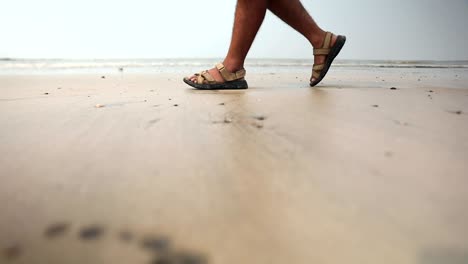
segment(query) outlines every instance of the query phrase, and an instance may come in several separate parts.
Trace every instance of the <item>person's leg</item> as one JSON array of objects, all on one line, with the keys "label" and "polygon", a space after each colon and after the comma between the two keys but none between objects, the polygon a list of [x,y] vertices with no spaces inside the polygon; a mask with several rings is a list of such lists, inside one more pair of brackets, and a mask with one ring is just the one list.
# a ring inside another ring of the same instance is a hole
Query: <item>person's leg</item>
[{"label": "person's leg", "polygon": [[[245,59],[259,29],[264,19],[268,5],[269,0],[238,0],[235,13],[235,18],[231,41],[230,47],[226,57],[223,63],[229,72],[235,72],[243,68]],[[220,82],[224,81],[217,69],[214,68],[209,71],[216,81]],[[192,75],[191,80],[196,82],[196,77]]]},{"label": "person's leg", "polygon": [[[274,14],[290,26],[307,38],[313,47],[318,48],[323,44],[325,37],[326,32],[320,28],[307,11],[299,0],[270,0],[269,3],[268,9]],[[314,59],[314,64],[322,64],[325,60],[326,56],[321,55],[317,55]],[[336,41],[337,36],[333,35],[331,43],[333,47]]]}]

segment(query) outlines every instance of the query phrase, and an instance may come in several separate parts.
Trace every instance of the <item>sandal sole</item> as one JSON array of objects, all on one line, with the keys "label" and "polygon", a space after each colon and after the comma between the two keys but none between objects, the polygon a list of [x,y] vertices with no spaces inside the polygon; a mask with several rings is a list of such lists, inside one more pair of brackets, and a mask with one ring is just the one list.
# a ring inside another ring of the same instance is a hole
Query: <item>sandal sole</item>
[{"label": "sandal sole", "polygon": [[204,90],[233,90],[244,89],[248,89],[248,85],[246,80],[239,80],[222,83],[216,84],[200,84],[192,82],[184,77],[183,81],[190,86],[197,89]]},{"label": "sandal sole", "polygon": [[310,85],[312,87],[313,87],[320,83],[326,75],[334,60],[338,55],[346,42],[346,37],[344,36],[339,35],[335,44],[332,48],[330,52],[327,56],[324,69],[322,71],[319,77],[316,81],[312,83],[311,81]]}]

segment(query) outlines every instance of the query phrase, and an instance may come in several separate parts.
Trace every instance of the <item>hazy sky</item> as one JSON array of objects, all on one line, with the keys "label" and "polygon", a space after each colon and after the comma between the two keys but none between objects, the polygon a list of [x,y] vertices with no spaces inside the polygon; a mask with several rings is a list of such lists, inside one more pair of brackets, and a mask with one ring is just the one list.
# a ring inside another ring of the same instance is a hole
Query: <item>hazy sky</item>
[{"label": "hazy sky", "polygon": [[[73,0],[0,0],[0,57],[43,58],[178,58],[223,57],[229,44],[236,0]],[[302,2],[324,29],[347,35],[348,43],[340,58],[347,59],[468,60],[468,0],[306,0]],[[312,49],[303,38],[269,13],[249,55],[253,58],[310,58]]]}]

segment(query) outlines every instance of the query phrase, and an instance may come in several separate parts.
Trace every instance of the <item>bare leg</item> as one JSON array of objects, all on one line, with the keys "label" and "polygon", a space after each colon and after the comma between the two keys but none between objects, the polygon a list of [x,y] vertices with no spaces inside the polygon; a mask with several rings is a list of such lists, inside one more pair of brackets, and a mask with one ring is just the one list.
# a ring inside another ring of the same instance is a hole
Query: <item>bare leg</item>
[{"label": "bare leg", "polygon": [[[268,5],[269,0],[238,0],[235,15],[234,25],[230,47],[227,55],[223,63],[228,71],[234,72],[243,68],[245,59],[259,29],[264,19]],[[222,82],[224,81],[217,69],[213,69],[209,70],[210,74],[214,77],[216,81]],[[195,82],[196,78],[192,75],[191,80]]]},{"label": "bare leg", "polygon": [[[307,38],[313,47],[320,48],[325,38],[325,31],[320,28],[307,11],[299,0],[238,0],[236,9],[234,25],[230,47],[227,55],[223,63],[228,71],[234,72],[243,68],[245,59],[259,29],[264,19],[267,8],[268,9],[290,26]],[[208,71],[219,83],[224,81],[217,69],[214,68]],[[314,64],[322,64],[326,57],[322,55],[318,55],[314,57]],[[332,40],[332,47],[336,42],[337,36],[333,35]],[[191,81],[196,82],[196,76],[191,76]]]},{"label": "bare leg", "polygon": [[[325,36],[326,32],[320,28],[307,11],[303,6],[300,0],[270,0],[268,8],[273,13],[281,19],[290,26],[307,38],[313,47],[318,48],[322,46]],[[322,64],[325,60],[326,56],[315,56],[314,61],[315,64]],[[334,35],[332,38],[332,45],[334,45],[337,37]]]}]

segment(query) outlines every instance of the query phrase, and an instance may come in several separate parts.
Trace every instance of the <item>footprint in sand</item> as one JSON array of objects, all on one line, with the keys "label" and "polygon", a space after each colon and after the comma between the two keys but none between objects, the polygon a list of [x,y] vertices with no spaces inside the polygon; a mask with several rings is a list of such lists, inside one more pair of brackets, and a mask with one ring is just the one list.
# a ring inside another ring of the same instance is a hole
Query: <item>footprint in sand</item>
[{"label": "footprint in sand", "polygon": [[[133,244],[138,247],[143,251],[150,255],[151,260],[149,264],[208,264],[207,258],[202,254],[195,252],[182,251],[173,246],[169,238],[165,236],[146,235],[144,234],[140,236],[127,229],[123,229],[114,233],[118,234],[115,237],[120,243]],[[73,230],[71,222],[56,222],[46,227],[43,234],[45,239],[52,240],[58,239],[74,231],[77,235],[76,238],[85,243],[97,240],[113,232],[111,232],[101,225],[90,225],[82,227],[78,230]],[[14,243],[2,249],[1,248],[0,263],[14,263],[15,260],[20,259],[26,250],[24,246],[19,243]]]}]

